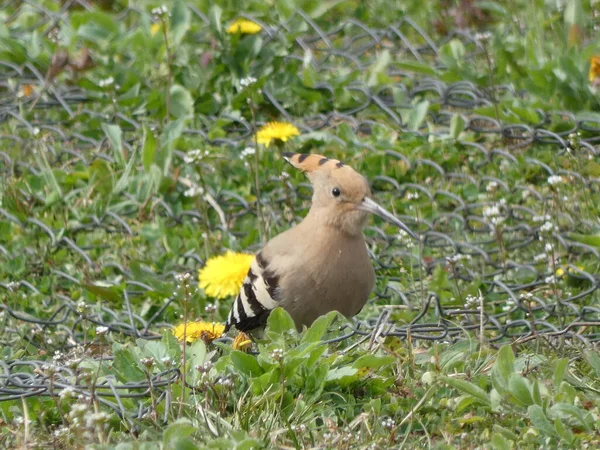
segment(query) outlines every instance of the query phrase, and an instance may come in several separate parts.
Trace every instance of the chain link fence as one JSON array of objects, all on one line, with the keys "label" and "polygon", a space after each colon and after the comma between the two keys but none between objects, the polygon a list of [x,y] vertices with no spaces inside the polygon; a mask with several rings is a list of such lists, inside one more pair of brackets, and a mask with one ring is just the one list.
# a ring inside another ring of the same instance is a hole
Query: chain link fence
[{"label": "chain link fence", "polygon": [[[352,100],[346,108],[296,118],[285,108],[286,100],[265,89],[263,95],[282,118],[295,123],[304,134],[327,131],[341,148],[346,143],[334,133],[342,125],[350,127],[358,137],[372,135],[379,128],[433,142],[451,134],[450,126],[462,125],[458,144],[464,163],[451,166],[423,155],[421,150],[403,153],[395,150],[382,151],[385,168],[402,167],[411,176],[401,183],[392,169],[370,178],[376,195],[386,195],[392,205],[412,204],[398,216],[423,237],[421,243],[412,246],[386,228],[370,226],[367,231],[378,278],[374,302],[382,310],[378,317],[357,320],[334,333],[328,342],[377,342],[388,336],[417,341],[454,342],[475,335],[492,343],[562,338],[593,344],[600,340],[598,249],[572,236],[598,233],[599,221],[585,214],[585,204],[570,204],[571,192],[582,193],[584,200],[598,205],[600,180],[584,172],[566,169],[559,163],[567,158],[599,161],[600,122],[565,111],[538,111],[538,123],[508,123],[478,110],[496,107],[500,98],[524,98],[528,95],[506,86],[479,87],[470,82],[447,82],[393,63],[387,67],[388,84],[371,86],[356,80],[343,89]],[[35,237],[36,245],[12,246],[0,242],[0,263],[7,264],[20,253],[30,255],[32,261],[43,261],[45,252],[66,252],[81,269],[82,277],[51,268],[55,286],[35,287],[34,277],[46,268],[33,266],[26,278],[0,281],[1,345],[28,349],[0,362],[0,402],[35,396],[54,396],[68,388],[78,395],[91,396],[89,386],[69,361],[94,352],[85,330],[101,326],[114,335],[155,340],[170,325],[164,316],[177,297],[172,295],[150,313],[133,300],[148,297],[156,288],[138,279],[124,261],[102,257],[106,242],[133,236],[132,223],[138,219],[137,200],[122,190],[123,208],[81,218],[78,224],[54,230],[43,219],[52,210],[24,207],[19,216],[0,206],[0,223],[9,224],[16,233]],[[94,139],[72,124],[105,122],[108,116],[96,108],[94,98],[78,87],[50,83],[31,63],[20,66],[0,60],[0,176],[6,180],[28,174],[42,175],[45,165],[68,174],[99,161],[116,162],[106,139]],[[369,71],[383,50],[387,50],[392,60],[439,66],[439,47],[453,39],[460,40],[472,59],[485,57],[485,39],[459,30],[437,43],[409,19],[384,28],[372,28],[352,19],[325,31],[306,15],[299,12],[275,28],[263,23],[265,45],[293,31],[298,34],[291,59],[306,61],[321,80],[343,69]],[[135,418],[126,412],[125,399],[145,399],[152,388],[158,402],[171,402],[167,387],[180,379],[175,367],[145,382],[121,384],[110,379],[94,387],[97,398],[129,421],[144,416],[149,408],[141,401]],[[301,217],[310,193],[306,184],[297,185],[286,178],[272,176],[263,182],[270,199],[262,205],[271,223],[285,228],[285,205],[295,205],[294,219]],[[204,128],[185,130],[185,135],[203,138],[207,145],[239,148],[252,141],[254,127],[241,117],[203,117]],[[243,236],[244,232],[237,224],[244,219],[256,222],[254,205],[235,192],[209,189],[205,198],[215,214],[211,227]],[[84,307],[68,295],[69,289],[86,283],[90,273],[117,274],[125,285],[121,300]],[[174,228],[206,220],[201,210],[175,208],[165,197],[152,197],[153,211]],[[131,155],[132,143],[143,127],[139,117],[116,112],[116,119],[124,131],[123,148]],[[169,282],[178,273],[203,266],[201,252],[187,251],[171,271],[152,275]],[[85,2],[68,1],[55,13],[39,7],[33,29],[63,20],[67,9],[74,6],[88,8]],[[426,98],[433,106],[420,126],[410,127],[402,113]],[[19,108],[32,106],[34,98],[18,98],[25,85],[46,86],[46,94],[35,103],[33,119],[25,120]],[[443,277],[459,291],[466,286],[480,286],[460,300],[436,290],[431,278]],[[22,184],[12,194],[29,206],[46,202]],[[501,175],[516,167],[528,172],[528,183],[514,184]],[[318,81],[312,89],[330,94],[332,106],[341,92],[329,81]],[[20,299],[35,295],[43,305],[44,317],[32,313]],[[210,138],[210,125],[225,118],[226,138]],[[46,162],[35,153],[37,135],[46,135]],[[555,165],[538,158],[537,148],[552,152]],[[185,166],[186,152],[175,151],[173,167]],[[207,17],[192,8],[193,20],[209,23]],[[364,151],[380,151],[361,140],[356,144]],[[397,312],[412,311],[411,320],[399,320]],[[50,346],[43,336],[50,332],[55,340]],[[402,274],[413,278],[408,290]],[[47,352],[58,351],[63,355],[54,359]],[[198,43],[207,42],[207,36],[199,34]],[[128,9],[122,16],[139,13]],[[27,1],[14,14],[22,13]]]}]

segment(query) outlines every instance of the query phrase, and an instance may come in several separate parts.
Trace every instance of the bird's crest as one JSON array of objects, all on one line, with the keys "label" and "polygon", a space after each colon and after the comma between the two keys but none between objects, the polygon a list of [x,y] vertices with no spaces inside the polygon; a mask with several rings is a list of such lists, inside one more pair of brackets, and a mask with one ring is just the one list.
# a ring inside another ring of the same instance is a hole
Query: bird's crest
[{"label": "bird's crest", "polygon": [[298,169],[309,173],[318,170],[330,170],[344,167],[344,164],[338,160],[328,158],[321,155],[289,152],[284,152],[283,156],[288,162]]}]

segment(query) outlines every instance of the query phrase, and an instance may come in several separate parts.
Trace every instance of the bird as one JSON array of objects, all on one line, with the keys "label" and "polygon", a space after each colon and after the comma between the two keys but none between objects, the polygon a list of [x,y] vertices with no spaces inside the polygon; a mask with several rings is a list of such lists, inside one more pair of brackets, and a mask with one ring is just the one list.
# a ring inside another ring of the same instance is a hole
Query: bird
[{"label": "bird", "polygon": [[374,201],[367,179],[349,166],[338,160],[315,154],[284,152],[282,157],[293,166],[306,174],[313,187],[311,206],[307,215],[300,223],[269,240],[255,256],[227,318],[225,332],[234,326],[241,332],[250,332],[263,328],[271,311],[280,306],[289,313],[299,331],[304,326],[308,327],[320,316],[335,310],[348,318],[357,315],[366,303],[375,284],[375,273],[369,256],[363,231],[372,212],[397,226],[413,238],[418,240],[418,236],[397,218]]}]

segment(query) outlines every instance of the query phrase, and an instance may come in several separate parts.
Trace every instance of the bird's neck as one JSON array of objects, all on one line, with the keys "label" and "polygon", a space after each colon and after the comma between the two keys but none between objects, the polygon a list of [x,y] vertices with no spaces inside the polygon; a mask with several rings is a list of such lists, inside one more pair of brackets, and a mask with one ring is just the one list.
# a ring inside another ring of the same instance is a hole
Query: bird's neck
[{"label": "bird's neck", "polygon": [[364,240],[363,230],[366,225],[369,215],[359,210],[340,213],[329,208],[317,207],[313,205],[303,222],[309,232],[315,232],[318,227],[320,232],[326,236]]}]

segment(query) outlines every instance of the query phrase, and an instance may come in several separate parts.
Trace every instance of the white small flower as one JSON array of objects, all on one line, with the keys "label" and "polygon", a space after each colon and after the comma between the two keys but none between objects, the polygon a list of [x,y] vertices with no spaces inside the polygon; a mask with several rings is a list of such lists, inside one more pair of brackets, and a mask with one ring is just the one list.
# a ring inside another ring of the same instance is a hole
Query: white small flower
[{"label": "white small flower", "polygon": [[98,82],[98,86],[100,87],[104,87],[112,85],[114,82],[114,78],[112,77],[108,77],[108,78],[101,80]]},{"label": "white small flower", "polygon": [[242,159],[248,157],[246,156],[251,156],[255,154],[256,153],[256,149],[253,147],[246,147],[241,153],[241,157]]},{"label": "white small flower", "polygon": [[559,175],[553,175],[549,177],[548,176],[547,183],[551,185],[555,185],[563,183],[564,181],[563,177]]},{"label": "white small flower", "polygon": [[35,136],[36,136],[40,133],[40,129],[38,127],[34,127],[32,130],[32,134]]},{"label": "white small flower", "polygon": [[490,32],[477,32],[479,33],[475,33],[474,38],[476,41],[481,42],[489,40],[492,36],[492,33]]},{"label": "white small flower", "polygon": [[280,361],[282,358],[283,360],[284,353],[283,349],[274,349],[270,354],[271,358],[275,360],[276,361]]},{"label": "white small flower", "polygon": [[182,194],[186,197],[195,197],[201,195],[203,195],[205,191],[204,190],[201,186],[192,186]]},{"label": "white small flower", "polygon": [[488,193],[492,193],[497,190],[498,186],[498,183],[494,181],[492,181],[486,186],[486,190]]},{"label": "white small flower", "polygon": [[556,284],[556,277],[553,275],[552,275],[545,278],[545,282],[548,284]]},{"label": "white small flower", "polygon": [[249,76],[248,77],[242,78],[240,81],[240,85],[243,87],[247,87],[255,83],[257,80],[256,78]]},{"label": "white small flower", "polygon": [[387,417],[381,421],[381,426],[386,429],[390,430],[396,427],[396,421],[391,418]]},{"label": "white small flower", "polygon": [[[194,150],[192,150],[187,152],[187,153],[184,157],[184,161],[187,165],[188,164],[192,163],[202,158],[202,151],[198,149]],[[205,154],[207,154],[206,151]]]},{"label": "white small flower", "polygon": [[482,213],[485,218],[495,217],[500,216],[500,211],[498,205],[493,205],[489,206],[485,206]]},{"label": "white small flower", "polygon": [[419,199],[419,194],[418,192],[414,192],[414,193],[409,192],[408,194],[407,192],[407,198],[408,200]]},{"label": "white small flower", "polygon": [[546,221],[540,228],[540,232],[548,232],[557,231],[558,229],[556,226],[549,221]]},{"label": "white small flower", "polygon": [[546,214],[547,215],[537,215],[533,216],[532,220],[535,222],[542,222],[551,220],[551,216]]},{"label": "white small flower", "polygon": [[549,253],[550,253],[554,251],[554,247],[553,244],[549,243],[546,243],[544,247],[545,251]]},{"label": "white small flower", "polygon": [[108,332],[108,327],[104,326],[100,326],[96,327],[96,333],[98,336],[102,336]]}]

